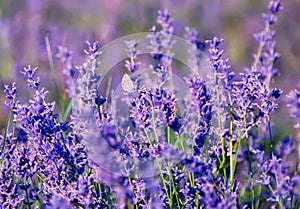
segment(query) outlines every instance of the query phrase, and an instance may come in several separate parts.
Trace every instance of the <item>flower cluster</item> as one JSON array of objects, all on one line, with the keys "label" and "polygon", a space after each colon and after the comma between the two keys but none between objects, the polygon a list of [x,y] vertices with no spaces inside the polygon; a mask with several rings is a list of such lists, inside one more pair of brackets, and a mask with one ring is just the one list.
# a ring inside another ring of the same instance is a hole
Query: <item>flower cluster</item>
[{"label": "flower cluster", "polygon": [[258,33],[254,34],[255,39],[259,44],[258,52],[254,55],[255,59],[253,66],[254,68],[258,68],[263,76],[268,81],[268,85],[276,74],[277,74],[277,70],[273,66],[278,59],[280,55],[276,51],[276,43],[274,39],[275,33],[274,29],[272,31],[272,26],[276,23],[278,18],[277,15],[283,8],[280,0],[270,0],[268,8],[270,13],[266,14],[263,14],[263,18],[265,25],[264,30]]},{"label": "flower cluster", "polygon": [[158,74],[158,78],[159,80],[162,84],[166,82],[169,78],[168,69],[170,69],[172,61],[172,59],[174,55],[172,51],[172,48],[176,41],[172,40],[172,36],[174,33],[173,19],[171,16],[170,12],[167,10],[161,11],[161,9],[158,13],[157,22],[160,26],[161,28],[160,32],[154,25],[152,28],[150,32],[151,34],[146,37],[149,39],[150,44],[149,49],[150,47],[151,54],[154,59],[158,61],[158,64],[153,67],[154,72]]},{"label": "flower cluster", "polygon": [[175,118],[174,111],[175,113],[175,105],[176,101],[174,95],[162,89],[157,88],[153,89],[148,89],[145,87],[138,91],[137,97],[132,99],[131,104],[131,116],[135,124],[140,127],[146,128],[152,123],[151,119],[153,114],[157,114],[160,120],[160,124],[171,124]]},{"label": "flower cluster", "polygon": [[212,106],[211,97],[205,84],[201,79],[199,76],[192,76],[188,82],[188,86],[191,93],[192,98],[192,102],[190,103],[194,106],[191,109],[192,113],[197,114],[197,119],[195,119],[199,122],[197,124],[195,137],[191,134],[190,133],[190,137],[194,137],[195,143],[194,150],[195,154],[197,155],[201,153],[204,144],[211,131],[212,113]]},{"label": "flower cluster", "polygon": [[[273,136],[271,114],[277,109],[277,99],[283,94],[280,89],[272,86],[277,71],[274,65],[279,56],[275,49],[275,32],[270,29],[277,22],[277,14],[282,8],[280,0],[269,0],[269,13],[263,15],[265,29],[254,36],[259,44],[252,66],[245,71],[238,74],[232,72],[228,60],[223,57],[224,52],[221,48],[222,39],[215,37],[205,42],[200,41],[198,32],[194,29],[187,27],[185,37],[190,47],[187,51],[192,72],[183,79],[186,89],[176,81],[174,74],[181,71],[180,67],[171,62],[175,52],[172,53],[174,28],[172,16],[167,10],[159,11],[157,20],[160,30],[153,27],[148,38],[153,60],[146,60],[151,73],[144,76],[137,75],[142,58],[137,61],[139,41],[134,40],[126,42],[128,59],[123,63],[130,75],[124,75],[122,82],[122,94],[125,98],[120,99],[120,89],[114,89],[114,82],[104,90],[99,83],[105,76],[98,73],[101,59],[101,46],[98,42],[88,43],[85,61],[79,66],[74,66],[72,54],[67,48],[60,46],[58,51],[64,83],[62,89],[70,98],[60,98],[63,103],[70,102],[66,109],[62,104],[61,112],[57,113],[56,102],[49,102],[48,92],[38,77],[38,68],[25,67],[21,72],[33,94],[32,99],[23,103],[19,100],[15,83],[4,86],[5,102],[10,111],[4,134],[0,136],[1,147],[0,156],[0,208],[183,208],[252,208],[300,208],[300,199],[299,150],[295,148],[296,141],[288,135],[282,139]],[[300,117],[299,101],[300,95],[299,90],[293,90],[287,97],[288,108],[299,129]],[[203,62],[207,61],[210,67],[206,70]],[[203,49],[207,49],[208,59],[204,56]],[[203,68],[208,76],[201,74]]]},{"label": "flower cluster", "polygon": [[[37,68],[32,69],[30,66],[22,71],[27,81],[29,86],[35,90],[35,94],[28,104],[14,103],[14,110],[12,113],[14,117],[14,130],[12,134],[4,136],[2,153],[1,154],[1,173],[7,173],[2,177],[4,182],[11,182],[7,184],[1,184],[1,205],[6,205],[11,208],[15,203],[19,207],[23,206],[28,207],[35,205],[40,205],[40,207],[52,207],[53,198],[62,196],[66,197],[66,201],[70,205],[75,205],[87,207],[98,207],[103,204],[99,195],[94,189],[94,177],[90,174],[85,173],[91,168],[86,152],[85,148],[76,134],[69,131],[70,127],[69,122],[59,122],[59,116],[55,113],[55,102],[49,103],[46,101],[48,92],[40,86],[39,78],[35,77]],[[12,88],[7,86],[6,91],[8,101],[15,100],[16,90],[13,84]],[[79,184],[86,185],[87,190],[82,191],[83,186],[75,186]]]}]

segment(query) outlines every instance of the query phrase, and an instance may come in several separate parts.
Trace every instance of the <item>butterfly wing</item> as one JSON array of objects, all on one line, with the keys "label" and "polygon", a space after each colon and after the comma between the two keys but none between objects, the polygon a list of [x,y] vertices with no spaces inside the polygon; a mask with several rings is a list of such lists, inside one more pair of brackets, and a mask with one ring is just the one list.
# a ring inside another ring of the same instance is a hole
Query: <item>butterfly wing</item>
[{"label": "butterfly wing", "polygon": [[122,79],[122,86],[123,90],[130,93],[134,91],[135,89],[135,85],[133,81],[131,79],[128,74],[125,74]]}]

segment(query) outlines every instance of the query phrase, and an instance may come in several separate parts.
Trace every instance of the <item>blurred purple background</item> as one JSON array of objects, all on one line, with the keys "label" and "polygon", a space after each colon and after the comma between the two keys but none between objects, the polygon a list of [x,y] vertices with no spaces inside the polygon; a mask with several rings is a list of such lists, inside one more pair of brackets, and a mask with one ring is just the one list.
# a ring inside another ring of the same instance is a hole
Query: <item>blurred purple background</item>
[{"label": "blurred purple background", "polygon": [[[64,45],[73,51],[75,64],[80,64],[84,58],[84,50],[87,40],[92,41],[99,40],[103,45],[119,37],[140,32],[148,32],[151,27],[156,24],[157,10],[166,8],[170,10],[175,20],[175,34],[183,37],[184,27],[189,26],[196,28],[201,38],[206,39],[216,36],[224,38],[225,56],[229,58],[234,71],[243,71],[245,66],[250,66],[252,61],[252,55],[256,50],[257,46],[252,34],[263,29],[264,25],[260,14],[267,10],[268,1],[258,0],[205,0],[201,1],[193,0],[186,1],[174,0],[161,1],[157,0],[150,1],[136,0],[123,1],[119,0],[87,0],[83,1],[77,0],[68,0],[64,1],[54,0],[50,1],[42,0],[0,0],[0,78],[1,92],[0,101],[3,105],[4,99],[2,91],[4,84],[17,80],[17,87],[22,89],[24,82],[20,77],[20,69],[29,64],[33,66],[39,66],[42,81],[50,80],[50,68],[46,46],[46,39],[49,40],[55,68],[59,71],[59,62],[55,57],[58,45]],[[279,15],[279,21],[276,25],[276,33],[277,47],[281,57],[277,64],[280,74],[277,78],[277,85],[287,93],[292,89],[296,87],[300,80],[300,0],[286,0],[282,2],[285,9]],[[1,105],[0,112],[0,129],[5,124],[7,108]],[[278,123],[288,123],[291,119],[282,119]],[[21,91],[21,97],[28,97],[26,91]],[[285,114],[284,107],[278,114]],[[48,81],[48,87],[51,88],[52,83]],[[285,106],[283,100],[281,105]]]}]

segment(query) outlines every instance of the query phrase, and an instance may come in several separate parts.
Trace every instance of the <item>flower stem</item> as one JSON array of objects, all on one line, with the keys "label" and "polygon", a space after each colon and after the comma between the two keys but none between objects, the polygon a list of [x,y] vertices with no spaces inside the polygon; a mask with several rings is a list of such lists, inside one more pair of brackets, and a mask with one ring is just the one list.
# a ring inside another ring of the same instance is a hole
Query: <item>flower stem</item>
[{"label": "flower stem", "polygon": [[220,168],[223,168],[224,180],[225,182],[226,180],[226,168],[223,167],[225,163],[225,143],[224,138],[222,132],[223,129],[222,124],[221,112],[220,103],[219,86],[216,80],[216,90],[218,102],[217,114],[218,118],[219,135],[221,143],[222,154],[222,158],[220,166]]},{"label": "flower stem", "polygon": [[[256,69],[261,55],[262,53],[263,48],[265,44],[265,42],[260,42],[259,46],[255,55],[256,55],[253,65],[254,68]],[[267,23],[264,30],[265,31],[269,30],[269,26]]]},{"label": "flower stem", "polygon": [[[7,121],[6,127],[5,129],[3,142],[1,150],[2,154],[3,153],[5,149],[7,137],[8,133],[11,120],[13,110],[15,103],[15,99],[14,97],[12,104],[11,109],[10,107],[9,115]],[[2,160],[1,161],[2,163]]]},{"label": "flower stem", "polygon": [[255,198],[254,187],[253,172],[252,167],[252,163],[250,151],[250,146],[248,132],[247,127],[246,116],[246,112],[244,115],[244,125],[246,132],[245,131],[246,137],[247,150],[248,158],[248,165],[250,177],[250,181],[251,195],[251,209],[254,209],[254,202]]}]

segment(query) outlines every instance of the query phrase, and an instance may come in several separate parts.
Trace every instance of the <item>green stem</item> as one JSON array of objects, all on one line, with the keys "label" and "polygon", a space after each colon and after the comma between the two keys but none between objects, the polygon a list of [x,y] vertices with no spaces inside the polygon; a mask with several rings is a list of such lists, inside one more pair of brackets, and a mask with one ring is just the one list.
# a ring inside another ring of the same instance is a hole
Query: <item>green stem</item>
[{"label": "green stem", "polygon": [[251,208],[254,209],[254,202],[255,198],[254,187],[253,172],[252,167],[252,163],[250,151],[249,138],[247,128],[246,118],[246,114],[244,114],[244,126],[246,130],[246,142],[247,146],[248,160],[248,164],[250,175],[250,179],[251,195]]},{"label": "green stem", "polygon": [[[9,112],[9,116],[8,117],[6,126],[4,134],[4,138],[1,150],[2,154],[3,153],[5,149],[7,137],[8,133],[11,120],[12,114],[13,109],[15,104],[15,98],[13,98],[12,105]],[[2,163],[2,158],[1,161]]]},{"label": "green stem", "polygon": [[[260,184],[258,187],[258,196],[260,197],[261,195],[262,187]],[[258,209],[259,207],[260,202],[260,198],[259,198],[258,198],[256,203],[256,207],[254,207]]]},{"label": "green stem", "polygon": [[[162,181],[163,187],[165,191],[169,201],[169,205],[171,209],[173,204],[169,194],[168,193],[167,187],[165,181],[160,165],[156,158],[154,159],[156,160],[154,160],[158,167],[160,175],[160,177]],[[152,142],[146,130],[144,129],[143,129],[146,136],[148,140],[150,145],[153,146]]]},{"label": "green stem", "polygon": [[167,143],[170,144],[171,143],[170,136],[170,127],[167,127]]},{"label": "green stem", "polygon": [[62,118],[63,122],[65,122],[70,113],[72,109],[73,103],[73,98],[69,103],[67,107],[66,106],[66,110],[65,110]]},{"label": "green stem", "polygon": [[153,130],[155,137],[158,143],[159,140],[158,135],[156,129],[155,120],[155,116],[154,107],[151,101],[152,115],[151,113],[152,116]]},{"label": "green stem", "polygon": [[[234,160],[233,153],[233,148],[234,150],[232,138],[233,134],[233,119],[232,115],[233,111],[232,99],[231,98],[229,90],[228,92],[227,90],[229,102],[230,108],[230,115],[229,131],[231,138],[229,146],[230,164],[229,184],[230,186],[231,192],[233,188],[234,175],[235,173],[235,168],[237,157]],[[239,153],[236,153],[236,157],[238,154]]]},{"label": "green stem", "polygon": [[[298,174],[298,164],[299,166],[298,157],[297,159],[294,173],[294,176],[297,176]],[[293,192],[291,196],[290,207],[293,208],[292,206],[293,204],[294,194]],[[295,206],[297,202],[296,200],[295,204]]]},{"label": "green stem", "polygon": [[236,152],[235,158],[233,162],[233,174],[235,172],[236,166],[238,155],[240,144],[240,140],[239,138],[235,149],[235,154]]},{"label": "green stem", "polygon": [[217,106],[217,115],[218,119],[219,135],[221,143],[222,154],[222,158],[220,166],[223,170],[224,178],[224,180],[225,182],[227,177],[226,172],[226,168],[224,167],[225,161],[225,143],[224,138],[222,132],[223,129],[222,124],[221,112],[220,103],[220,97],[219,88],[217,72],[215,74],[216,84],[215,88],[217,96],[218,103]]},{"label": "green stem", "polygon": [[268,125],[269,134],[270,142],[270,147],[272,155],[273,157],[273,145],[272,138],[272,134],[271,125],[270,118],[268,115],[267,119]]},{"label": "green stem", "polygon": [[234,165],[233,152],[233,146],[232,139],[229,144],[230,147],[228,148],[230,148],[229,153],[230,151],[229,155],[230,153],[230,172],[229,181],[230,189],[232,190],[234,178],[234,167],[233,169]]},{"label": "green stem", "polygon": [[173,194],[172,189],[173,186],[173,191],[174,191],[178,206],[180,205],[180,202],[177,190],[175,184],[173,177],[169,168],[170,165],[168,163],[167,170],[169,177],[169,181],[171,182],[170,187],[170,194]]},{"label": "green stem", "polygon": [[28,205],[27,204],[28,208],[29,209],[31,209],[29,199],[28,192],[26,188],[25,193],[26,200]]},{"label": "green stem", "polygon": [[[60,114],[60,118],[64,115],[65,105],[65,101],[66,99],[64,94],[61,94],[61,92],[59,86],[57,82],[56,75],[55,71],[53,58],[50,44],[48,36],[45,37],[46,48],[48,59],[48,63],[49,61],[51,75],[52,79],[52,83],[54,87],[55,91],[58,95],[57,95],[60,100],[60,107],[62,114],[61,116]],[[62,97],[63,95],[63,99]]]},{"label": "green stem", "polygon": [[161,179],[162,179],[163,186],[169,201],[169,204],[170,208],[173,208],[173,202],[171,196],[171,192],[169,195],[165,181],[160,165],[156,159],[155,162],[156,162],[159,169]]},{"label": "green stem", "polygon": [[276,199],[277,203],[278,201],[279,207],[281,209],[283,209],[284,208],[281,197],[279,200],[278,198],[270,184],[268,186],[273,195]]}]

